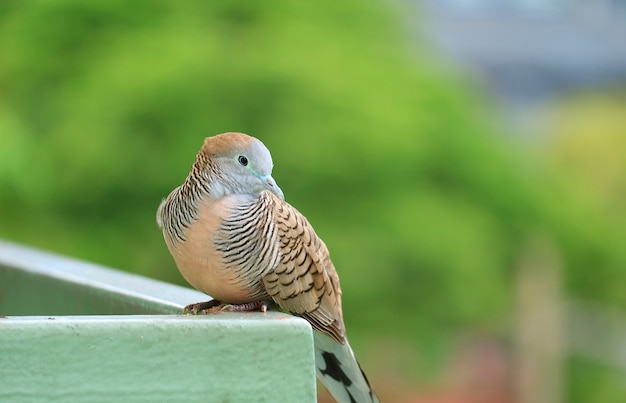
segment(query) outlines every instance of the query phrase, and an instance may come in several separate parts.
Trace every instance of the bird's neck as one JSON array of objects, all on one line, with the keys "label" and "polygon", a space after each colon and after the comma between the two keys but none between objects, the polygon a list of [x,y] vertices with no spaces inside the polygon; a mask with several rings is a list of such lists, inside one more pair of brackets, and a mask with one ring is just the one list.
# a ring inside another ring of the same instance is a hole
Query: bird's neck
[{"label": "bird's neck", "polygon": [[216,200],[221,198],[228,193],[224,183],[224,178],[217,165],[210,159],[206,159],[198,157],[185,181],[181,187],[182,196],[185,198],[190,198],[197,202],[200,200],[212,199]]},{"label": "bird's neck", "polygon": [[198,219],[198,211],[201,202],[214,198],[211,192],[211,183],[215,181],[210,176],[210,171],[201,169],[194,164],[189,174],[182,185],[173,190],[165,200],[161,204],[158,211],[159,224],[167,235],[172,239],[185,240],[184,230]]}]

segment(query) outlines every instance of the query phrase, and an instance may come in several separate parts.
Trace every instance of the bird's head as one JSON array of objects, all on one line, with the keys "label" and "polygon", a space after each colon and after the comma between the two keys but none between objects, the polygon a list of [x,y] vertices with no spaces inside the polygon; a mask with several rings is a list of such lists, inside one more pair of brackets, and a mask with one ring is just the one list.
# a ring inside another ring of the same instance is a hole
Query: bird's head
[{"label": "bird's head", "polygon": [[270,152],[260,140],[242,133],[228,132],[205,139],[203,146],[198,155],[195,166],[201,171],[201,175],[209,181],[207,185],[212,195],[217,198],[231,194],[243,194],[258,195],[264,190],[268,190],[284,200],[284,195],[271,175],[273,164]]}]

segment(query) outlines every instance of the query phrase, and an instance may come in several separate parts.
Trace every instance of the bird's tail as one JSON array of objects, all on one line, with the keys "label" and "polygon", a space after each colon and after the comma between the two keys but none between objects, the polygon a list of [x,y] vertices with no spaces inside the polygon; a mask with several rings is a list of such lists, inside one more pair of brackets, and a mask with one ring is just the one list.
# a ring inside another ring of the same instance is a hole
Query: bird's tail
[{"label": "bird's tail", "polygon": [[317,331],[314,331],[316,371],[317,375],[320,380],[336,400],[340,403],[379,403],[379,399],[371,387],[365,374],[360,367],[350,346],[347,341],[342,345],[328,336]]}]

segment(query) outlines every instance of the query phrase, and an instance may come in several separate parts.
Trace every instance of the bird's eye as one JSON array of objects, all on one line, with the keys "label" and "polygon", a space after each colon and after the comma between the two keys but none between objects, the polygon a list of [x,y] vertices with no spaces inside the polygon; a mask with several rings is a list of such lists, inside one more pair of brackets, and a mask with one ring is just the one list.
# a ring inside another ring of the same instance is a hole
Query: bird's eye
[{"label": "bird's eye", "polygon": [[246,156],[240,155],[238,158],[238,162],[244,167],[248,165],[248,160]]}]

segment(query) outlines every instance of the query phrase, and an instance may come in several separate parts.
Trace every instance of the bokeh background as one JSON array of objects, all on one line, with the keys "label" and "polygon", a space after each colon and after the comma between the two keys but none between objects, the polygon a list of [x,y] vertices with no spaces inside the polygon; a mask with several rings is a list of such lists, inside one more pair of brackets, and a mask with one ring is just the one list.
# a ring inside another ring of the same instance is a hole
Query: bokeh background
[{"label": "bokeh background", "polygon": [[486,1],[342,2],[238,1],[201,2],[96,0],[1,1],[0,10],[0,237],[183,285],[154,220],[161,199],[183,180],[204,137],[227,131],[242,131],[260,138],[274,154],[275,176],[289,202],[304,212],[326,243],[343,282],[345,318],[352,344],[381,396],[387,402],[624,402],[626,397],[626,6],[624,1]]}]

